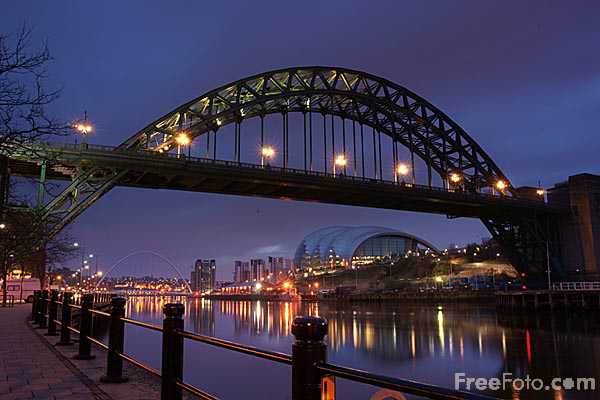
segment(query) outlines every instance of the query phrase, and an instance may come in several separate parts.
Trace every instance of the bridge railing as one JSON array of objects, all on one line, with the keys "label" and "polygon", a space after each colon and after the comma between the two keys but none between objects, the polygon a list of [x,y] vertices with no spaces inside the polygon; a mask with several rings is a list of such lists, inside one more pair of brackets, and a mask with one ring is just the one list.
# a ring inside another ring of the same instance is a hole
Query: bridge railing
[{"label": "bridge railing", "polygon": [[75,144],[64,143],[48,145],[49,150],[57,149],[76,152],[85,152],[85,151],[127,155],[152,159],[166,159],[188,163],[205,164],[216,166],[243,168],[275,173],[282,173],[307,176],[313,176],[341,180],[345,182],[381,185],[389,187],[398,187],[429,192],[453,193],[467,197],[475,196],[484,199],[497,199],[510,200],[537,205],[544,204],[542,200],[526,199],[514,197],[509,194],[501,195],[476,191],[468,191],[461,188],[443,187],[416,184],[399,180],[399,182],[380,179],[357,176],[342,173],[336,174],[306,169],[286,168],[265,164],[265,165],[210,158],[193,157],[182,154],[177,154],[140,149],[131,149],[109,146],[90,144]]},{"label": "bridge railing", "polygon": [[552,289],[556,291],[581,291],[600,290],[600,282],[596,281],[591,282],[587,282],[583,281],[584,282],[556,282],[552,284]]},{"label": "bridge railing", "polygon": [[[81,305],[74,305],[72,293],[55,291],[35,291],[32,307],[32,322],[37,323],[39,328],[48,328],[48,335],[59,335],[55,326],[60,325],[60,340],[57,345],[71,345],[71,332],[79,335],[78,359],[93,359],[91,343],[107,350],[106,373],[100,381],[115,383],[125,382],[127,378],[123,374],[123,360],[128,362],[159,378],[161,382],[161,400],[181,400],[185,392],[204,400],[218,400],[218,398],[188,383],[183,381],[184,340],[189,340],[290,366],[292,379],[291,400],[335,400],[335,378],[371,385],[387,390],[385,398],[405,399],[403,393],[430,399],[448,400],[453,399],[484,400],[493,398],[477,394],[449,389],[422,383],[388,377],[333,364],[327,362],[327,347],[324,341],[328,327],[326,319],[318,317],[296,317],[292,325],[292,332],[295,337],[291,355],[257,348],[184,330],[184,305],[180,303],[169,303],[164,306],[164,318],[161,326],[139,321],[125,317],[126,298],[112,296],[110,312],[94,309],[94,294],[81,295]],[[124,348],[125,324],[131,325],[162,333],[162,361],[160,370],[155,369],[127,354]],[[92,336],[94,318],[104,318],[109,324],[108,344]],[[72,327],[72,310],[79,310],[79,329]],[[59,306],[62,312],[59,320]]]}]

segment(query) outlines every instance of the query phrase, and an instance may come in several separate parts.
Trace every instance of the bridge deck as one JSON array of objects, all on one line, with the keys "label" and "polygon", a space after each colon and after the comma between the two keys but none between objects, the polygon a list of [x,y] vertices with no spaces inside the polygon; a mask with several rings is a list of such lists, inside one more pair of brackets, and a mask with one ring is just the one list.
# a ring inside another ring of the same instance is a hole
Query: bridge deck
[{"label": "bridge deck", "polygon": [[404,184],[374,179],[287,168],[272,167],[238,162],[189,157],[180,158],[172,154],[121,149],[113,147],[90,145],[57,145],[36,150],[37,156],[31,154],[14,157],[11,161],[11,174],[37,177],[40,169],[38,160],[43,156],[52,158],[52,167],[48,169],[48,179],[72,179],[68,171],[81,167],[97,167],[101,170],[128,170],[126,176],[119,182],[118,186],[178,190],[295,200],[443,214],[454,216],[482,218],[510,218],[536,214],[557,213],[561,210],[552,208],[543,202],[481,193],[473,193],[419,185]]}]

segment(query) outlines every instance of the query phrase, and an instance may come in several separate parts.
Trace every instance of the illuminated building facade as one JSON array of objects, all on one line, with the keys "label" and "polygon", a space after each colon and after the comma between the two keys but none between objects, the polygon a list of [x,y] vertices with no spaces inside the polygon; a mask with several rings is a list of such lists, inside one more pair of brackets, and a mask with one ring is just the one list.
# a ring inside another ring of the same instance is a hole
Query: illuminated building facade
[{"label": "illuminated building facade", "polygon": [[209,292],[215,289],[216,267],[216,261],[213,259],[210,260],[206,259],[205,260],[197,259],[195,263],[194,267],[191,273],[191,284],[190,284],[192,291],[202,293]]},{"label": "illuminated building facade", "polygon": [[236,260],[238,261],[234,261],[234,282],[238,283],[241,282],[246,282],[251,280],[251,274],[250,263],[246,261],[242,261]]},{"label": "illuminated building facade", "polygon": [[265,261],[262,259],[250,259],[251,281],[264,281],[267,275],[267,271],[265,265]]},{"label": "illuminated building facade", "polygon": [[269,273],[269,280],[274,283],[278,283],[288,278],[292,267],[292,260],[287,258],[281,257],[268,257],[267,265]]},{"label": "illuminated building facade", "polygon": [[438,253],[439,251],[431,244],[413,235],[403,232],[381,227],[363,226],[356,227],[348,226],[335,226],[320,229],[306,236],[297,248],[294,259],[294,265],[300,271],[307,271],[322,272],[348,268],[355,266],[366,265],[385,261],[394,257],[404,256],[408,254],[423,254],[430,252]]}]

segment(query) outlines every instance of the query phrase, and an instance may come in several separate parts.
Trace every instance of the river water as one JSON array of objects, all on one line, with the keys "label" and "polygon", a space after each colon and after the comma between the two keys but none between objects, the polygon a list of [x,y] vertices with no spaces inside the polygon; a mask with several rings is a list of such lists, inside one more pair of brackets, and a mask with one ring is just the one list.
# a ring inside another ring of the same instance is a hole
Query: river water
[{"label": "river water", "polygon": [[[269,350],[291,353],[293,338],[290,330],[293,318],[298,315],[318,315],[329,320],[328,357],[330,362],[398,378],[414,380],[454,388],[456,373],[464,373],[465,377],[500,378],[507,372],[514,378],[527,376],[542,379],[546,387],[554,377],[571,378],[593,377],[600,386],[600,325],[597,316],[571,314],[557,316],[525,314],[502,315],[494,307],[465,305],[443,306],[371,305],[341,305],[329,303],[214,301],[198,299],[129,298],[127,314],[130,318],[161,324],[162,308],[167,302],[180,301],[185,304],[185,325],[187,330]],[[184,380],[222,399],[290,399],[291,367],[186,340],[185,349]],[[161,338],[159,333],[127,325],[125,352],[160,370]],[[600,399],[600,391],[568,390],[515,391],[509,383],[505,390],[482,392],[495,397],[513,399]],[[338,379],[336,383],[337,399],[372,399],[378,388]]]}]

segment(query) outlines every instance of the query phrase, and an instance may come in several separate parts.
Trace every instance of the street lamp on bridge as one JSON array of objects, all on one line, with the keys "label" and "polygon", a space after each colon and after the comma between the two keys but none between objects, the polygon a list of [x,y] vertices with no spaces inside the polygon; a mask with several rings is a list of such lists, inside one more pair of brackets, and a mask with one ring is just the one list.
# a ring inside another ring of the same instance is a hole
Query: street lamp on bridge
[{"label": "street lamp on bridge", "polygon": [[403,183],[404,181],[404,177],[405,177],[409,174],[410,170],[409,166],[407,164],[403,163],[399,163],[396,168],[395,173],[395,181],[398,182],[398,176],[399,176],[403,177],[401,179]]},{"label": "street lamp on bridge", "polygon": [[342,168],[346,169],[345,168],[347,164],[347,160],[344,155],[338,155],[335,159],[333,167],[333,173],[335,176],[336,172],[336,166]]},{"label": "street lamp on bridge", "polygon": [[180,157],[182,147],[184,147],[188,146],[189,152],[191,149],[191,140],[188,135],[184,132],[180,132],[176,137],[175,140],[177,144],[177,157]]},{"label": "street lamp on bridge", "polygon": [[[83,137],[87,136],[92,133],[93,129],[93,127],[89,122],[87,118],[87,111],[85,111],[83,120],[78,121],[72,126],[75,131],[80,135]],[[77,139],[76,142],[77,144]]]},{"label": "street lamp on bridge", "polygon": [[504,180],[500,179],[496,182],[495,186],[498,191],[502,194],[503,194],[503,191],[507,188],[507,184]]},{"label": "street lamp on bridge", "polygon": [[454,185],[458,185],[462,180],[463,179],[461,175],[459,173],[455,172],[454,172],[450,174],[449,178],[450,182]]},{"label": "street lamp on bridge", "polygon": [[269,146],[263,146],[261,149],[261,166],[264,166],[265,158],[267,161],[267,165],[269,165],[269,161],[274,157],[275,153],[275,151],[273,147]]}]

